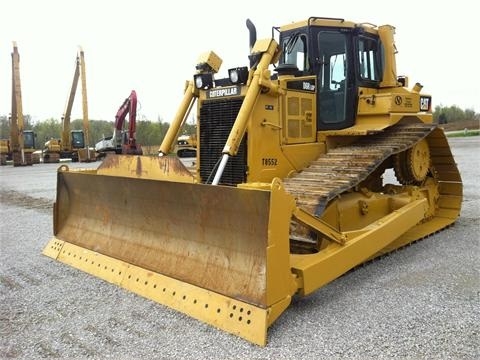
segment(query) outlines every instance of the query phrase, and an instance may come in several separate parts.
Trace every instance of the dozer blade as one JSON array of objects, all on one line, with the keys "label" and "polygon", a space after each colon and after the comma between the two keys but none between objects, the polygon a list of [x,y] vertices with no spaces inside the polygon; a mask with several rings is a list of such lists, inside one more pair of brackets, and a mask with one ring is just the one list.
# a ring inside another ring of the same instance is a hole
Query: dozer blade
[{"label": "dozer blade", "polygon": [[[97,171],[70,171],[65,166],[58,169],[57,196],[54,211],[54,237],[44,250],[44,254],[182,312],[260,345],[266,345],[266,332],[269,325],[287,307],[296,288],[289,266],[288,226],[294,201],[274,182],[270,190],[246,189],[188,183],[189,176],[181,168],[181,164],[166,159],[137,156],[116,156],[106,160]],[[153,175],[164,180],[144,178]],[[121,175],[115,177],[117,169]],[[176,177],[178,181],[167,181]]]}]

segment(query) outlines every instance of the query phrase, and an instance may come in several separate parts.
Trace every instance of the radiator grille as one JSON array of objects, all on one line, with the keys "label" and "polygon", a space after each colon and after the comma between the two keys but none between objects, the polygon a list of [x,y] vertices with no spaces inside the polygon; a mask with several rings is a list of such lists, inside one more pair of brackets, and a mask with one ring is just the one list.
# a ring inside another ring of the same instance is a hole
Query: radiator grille
[{"label": "radiator grille", "polygon": [[[200,159],[200,174],[202,183],[211,183],[215,175],[217,163],[222,156],[222,152],[243,101],[243,99],[229,99],[205,101],[201,104],[199,125],[200,137],[199,141]],[[235,185],[246,181],[247,162],[246,135],[245,135],[239,148],[237,155],[230,158],[220,180],[220,184],[227,185]]]}]

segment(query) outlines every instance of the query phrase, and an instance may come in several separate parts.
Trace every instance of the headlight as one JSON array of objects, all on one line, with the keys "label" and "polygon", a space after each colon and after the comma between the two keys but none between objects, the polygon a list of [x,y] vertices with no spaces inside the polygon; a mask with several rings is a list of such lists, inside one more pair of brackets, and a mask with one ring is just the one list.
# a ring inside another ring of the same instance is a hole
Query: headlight
[{"label": "headlight", "polygon": [[248,78],[248,68],[246,67],[241,67],[237,68],[233,68],[228,70],[230,81],[234,84],[244,84],[247,82]]},{"label": "headlight", "polygon": [[210,73],[204,73],[202,74],[198,74],[194,75],[194,79],[195,85],[198,89],[208,89],[212,87],[213,87],[213,75]]},{"label": "headlight", "polygon": [[197,88],[202,88],[203,84],[202,77],[200,76],[195,76],[195,84]]},{"label": "headlight", "polygon": [[238,71],[237,69],[233,69],[230,73],[229,76],[232,83],[236,84],[238,81]]}]

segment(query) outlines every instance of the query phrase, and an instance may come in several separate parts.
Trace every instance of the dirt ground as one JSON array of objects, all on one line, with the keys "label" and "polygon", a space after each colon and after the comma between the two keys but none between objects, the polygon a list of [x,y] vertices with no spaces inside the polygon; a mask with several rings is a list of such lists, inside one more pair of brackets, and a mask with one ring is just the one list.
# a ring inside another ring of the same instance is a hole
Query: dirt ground
[{"label": "dirt ground", "polygon": [[[39,164],[28,167],[0,167],[0,359],[33,359],[53,358],[60,359],[276,359],[378,359],[391,358],[420,359],[480,359],[480,211],[479,164],[480,136],[448,139],[464,183],[464,196],[461,215],[455,225],[413,245],[350,272],[305,298],[295,297],[291,305],[269,330],[267,347],[261,348],[161,305],[148,300],[42,255],[42,251],[52,236],[52,206],[55,196],[57,164]],[[73,167],[97,167],[96,163],[86,164],[68,164]]]}]

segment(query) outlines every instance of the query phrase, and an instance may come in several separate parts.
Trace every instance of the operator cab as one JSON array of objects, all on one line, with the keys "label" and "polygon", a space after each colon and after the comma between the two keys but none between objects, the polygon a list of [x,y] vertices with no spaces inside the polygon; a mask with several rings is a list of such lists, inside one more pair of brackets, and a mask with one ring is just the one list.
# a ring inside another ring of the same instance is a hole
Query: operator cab
[{"label": "operator cab", "polygon": [[34,132],[30,130],[23,131],[24,148],[27,149],[35,149],[35,136],[36,136]]},{"label": "operator cab", "polygon": [[384,57],[382,45],[378,36],[372,32],[368,32],[361,26],[353,26],[342,19],[321,18],[313,17],[307,21],[306,26],[288,28],[280,32],[279,42],[282,52],[277,69],[278,76],[291,75],[298,77],[315,76],[311,87],[316,90],[317,112],[317,130],[343,129],[354,125],[356,114],[358,88],[363,87],[378,88],[382,79]]},{"label": "operator cab", "polygon": [[71,133],[72,148],[76,149],[80,149],[85,147],[85,142],[84,135],[83,131],[75,131],[74,129]]}]

